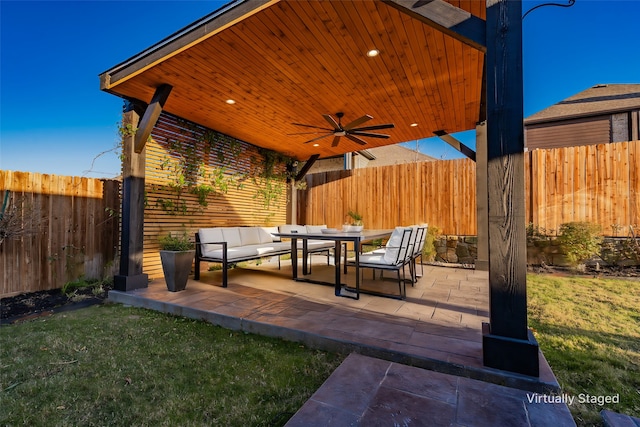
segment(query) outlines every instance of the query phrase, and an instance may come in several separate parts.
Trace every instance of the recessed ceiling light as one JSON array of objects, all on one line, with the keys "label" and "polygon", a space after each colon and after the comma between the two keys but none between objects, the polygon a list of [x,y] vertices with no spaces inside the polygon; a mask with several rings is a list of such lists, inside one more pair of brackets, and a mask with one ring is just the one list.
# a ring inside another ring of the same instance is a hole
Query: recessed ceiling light
[{"label": "recessed ceiling light", "polygon": [[318,147],[319,145],[320,144],[316,143],[312,145],[315,147]]},{"label": "recessed ceiling light", "polygon": [[412,127],[417,127],[418,125],[418,123],[413,123],[409,125]]},{"label": "recessed ceiling light", "polygon": [[380,52],[380,51],[376,49],[372,49],[368,51],[367,54],[368,57],[373,57],[377,56]]},{"label": "recessed ceiling light", "polygon": [[225,102],[230,105],[232,105],[236,103],[236,101],[232,99],[227,99]]}]

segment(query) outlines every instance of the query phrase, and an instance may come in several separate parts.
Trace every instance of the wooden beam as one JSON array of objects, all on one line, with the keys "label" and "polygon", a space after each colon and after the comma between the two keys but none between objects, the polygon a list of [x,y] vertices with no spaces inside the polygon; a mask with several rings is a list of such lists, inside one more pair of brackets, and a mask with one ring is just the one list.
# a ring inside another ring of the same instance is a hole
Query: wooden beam
[{"label": "wooden beam", "polygon": [[147,107],[141,121],[135,136],[135,142],[134,151],[139,154],[144,149],[146,142],[150,135],[161,113],[165,103],[173,87],[167,84],[161,84],[156,90],[150,104]]},{"label": "wooden beam", "polygon": [[487,51],[486,55],[487,77],[487,187],[488,212],[490,323],[483,326],[483,361],[486,366],[533,376],[539,376],[538,345],[527,325],[525,192],[523,106],[522,31],[522,2],[513,0],[487,0]]},{"label": "wooden beam", "polygon": [[457,139],[443,130],[439,130],[434,132],[440,139],[447,143],[460,152],[475,162],[476,160],[476,152],[470,148],[465,145]]},{"label": "wooden beam", "polygon": [[318,159],[321,156],[318,154],[314,154],[308,159],[303,167],[295,177],[295,181],[298,181],[302,179],[313,165]]},{"label": "wooden beam", "polygon": [[381,0],[389,5],[434,28],[482,52],[486,52],[486,23],[480,18],[462,9],[456,7],[443,0]]}]

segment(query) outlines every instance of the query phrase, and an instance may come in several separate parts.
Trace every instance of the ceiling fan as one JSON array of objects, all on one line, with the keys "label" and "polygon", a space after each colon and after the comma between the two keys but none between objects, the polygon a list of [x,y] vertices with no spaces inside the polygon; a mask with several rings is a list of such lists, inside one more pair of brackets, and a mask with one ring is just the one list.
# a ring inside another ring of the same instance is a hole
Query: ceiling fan
[{"label": "ceiling fan", "polygon": [[345,113],[339,112],[336,113],[337,121],[330,115],[323,115],[324,119],[330,124],[331,128],[326,128],[310,125],[298,123],[292,123],[293,125],[321,130],[322,132],[317,131],[292,134],[290,135],[316,134],[321,133],[324,134],[304,142],[305,144],[313,142],[332,135],[334,136],[332,147],[336,147],[343,136],[361,145],[368,144],[360,137],[367,137],[387,139],[390,135],[367,132],[369,131],[394,128],[394,124],[385,124],[361,127],[358,127],[373,118],[371,115],[365,115],[343,126],[340,122]]}]

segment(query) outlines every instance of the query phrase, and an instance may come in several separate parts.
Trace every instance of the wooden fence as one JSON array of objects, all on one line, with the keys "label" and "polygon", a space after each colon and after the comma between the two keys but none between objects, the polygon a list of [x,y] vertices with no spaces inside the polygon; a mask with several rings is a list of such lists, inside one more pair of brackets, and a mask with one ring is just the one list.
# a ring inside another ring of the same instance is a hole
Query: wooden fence
[{"label": "wooden fence", "polygon": [[330,227],[340,228],[345,221],[348,210],[356,211],[363,216],[365,227],[372,229],[389,228],[403,224],[428,223],[438,227],[448,234],[474,234],[476,221],[475,163],[469,160],[421,162],[355,170],[319,173],[307,176],[307,190],[299,192],[299,223],[326,224]]},{"label": "wooden fence", "polygon": [[[456,160],[413,163],[349,171],[327,172],[306,176],[307,190],[300,193],[298,208],[300,223],[326,224],[332,227],[341,227],[348,211],[355,210],[363,215],[366,228],[388,228],[401,224],[428,223],[438,227],[447,235],[477,235],[475,163],[467,159]],[[609,144],[536,150],[526,153],[525,164],[527,201],[526,206],[527,221],[551,233],[556,233],[561,224],[573,221],[586,221],[599,224],[606,236],[628,236],[629,225],[640,226],[640,141]]]},{"label": "wooden fence", "polygon": [[[80,277],[97,278],[114,272],[107,271],[116,259],[119,237],[120,181],[0,171],[0,194],[9,189],[13,201],[24,202],[38,217],[38,233],[18,240],[5,240],[0,247],[0,296],[59,288],[66,282]],[[297,223],[326,224],[331,227],[341,227],[349,210],[355,210],[363,214],[366,228],[389,228],[399,224],[428,223],[439,228],[447,235],[476,235],[476,217],[475,162],[463,160],[425,162],[315,174],[306,177],[307,189],[299,191]],[[554,233],[563,222],[586,221],[600,224],[605,235],[627,236],[629,225],[640,226],[640,141],[604,145],[535,150],[526,154],[527,221]],[[255,197],[261,189],[247,179],[242,189],[232,188],[225,194],[211,195],[206,206],[199,204],[197,194],[185,193],[180,195],[187,209],[181,215],[162,203],[176,197],[175,189],[167,185],[166,170],[176,158],[163,132],[174,132],[182,126],[175,118],[164,118],[147,147],[147,208],[145,212],[144,271],[154,277],[162,274],[158,259],[158,237],[163,233],[185,229],[190,233],[202,226],[249,225],[277,225],[286,222],[286,196],[282,195],[269,207]],[[241,143],[238,160],[259,156],[255,148]]]},{"label": "wooden fence", "polygon": [[33,227],[33,233],[18,239],[7,239],[0,246],[0,298],[21,293],[60,288],[68,281],[76,280],[80,277],[99,278],[114,274],[111,268],[115,264],[119,240],[119,212],[120,208],[119,181],[39,174],[35,173],[4,171],[0,170],[0,195],[8,190],[10,195],[8,201],[14,206],[19,206],[24,214],[33,220],[26,227]]},{"label": "wooden fence", "polygon": [[561,224],[574,221],[583,221],[600,224],[604,235],[624,237],[628,235],[630,225],[636,227],[640,225],[640,141],[538,150],[528,152],[527,172],[528,170],[527,185],[528,197],[527,204],[528,222],[537,225],[551,234],[557,233]]}]

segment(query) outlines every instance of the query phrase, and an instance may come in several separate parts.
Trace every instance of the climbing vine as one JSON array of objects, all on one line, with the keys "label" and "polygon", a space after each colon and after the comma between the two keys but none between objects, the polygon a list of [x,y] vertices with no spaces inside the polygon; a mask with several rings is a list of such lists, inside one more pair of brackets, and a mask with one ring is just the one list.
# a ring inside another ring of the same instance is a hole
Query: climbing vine
[{"label": "climbing vine", "polygon": [[163,143],[169,151],[157,168],[167,177],[167,184],[160,187],[172,195],[156,199],[156,206],[166,212],[175,215],[189,215],[190,211],[187,194],[195,195],[201,212],[213,197],[225,194],[232,189],[242,190],[246,188],[245,184],[248,180],[255,185],[254,200],[266,209],[275,206],[277,202],[283,200],[286,193],[286,183],[291,180],[290,166],[293,159],[271,150],[259,148],[257,155],[243,158],[244,144],[235,139],[179,119],[180,135],[164,139]]},{"label": "climbing vine", "polygon": [[282,199],[286,191],[286,183],[292,179],[291,164],[293,160],[289,157],[268,149],[259,148],[258,153],[260,157],[252,157],[252,179],[257,188],[254,198],[262,203],[263,207],[267,209]]}]

